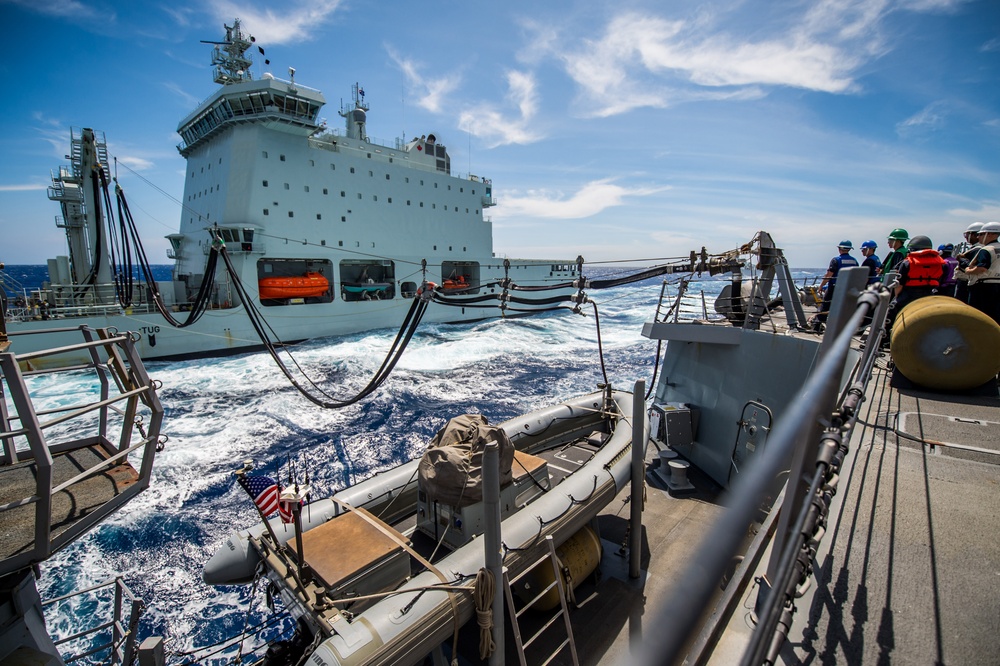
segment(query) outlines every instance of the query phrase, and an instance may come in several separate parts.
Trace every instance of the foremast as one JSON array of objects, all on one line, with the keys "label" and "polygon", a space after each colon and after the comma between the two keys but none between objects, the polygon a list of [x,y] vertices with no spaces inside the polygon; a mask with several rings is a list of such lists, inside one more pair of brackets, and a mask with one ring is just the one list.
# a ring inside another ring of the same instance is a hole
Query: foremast
[{"label": "foremast", "polygon": [[224,25],[226,32],[226,38],[224,42],[204,42],[216,44],[212,56],[212,63],[215,68],[214,82],[223,85],[227,85],[253,79],[251,68],[253,60],[245,54],[255,40],[253,36],[243,33],[240,19],[236,18],[232,26]]}]

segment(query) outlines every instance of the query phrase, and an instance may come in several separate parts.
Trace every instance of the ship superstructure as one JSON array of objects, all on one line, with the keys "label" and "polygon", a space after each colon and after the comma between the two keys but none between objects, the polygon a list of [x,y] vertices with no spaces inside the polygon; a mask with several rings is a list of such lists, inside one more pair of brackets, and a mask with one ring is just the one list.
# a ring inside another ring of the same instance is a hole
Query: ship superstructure
[{"label": "ship superstructure", "polygon": [[[433,132],[386,146],[369,138],[367,128],[369,107],[362,86],[354,84],[351,102],[338,111],[344,122],[343,130],[329,129],[320,115],[326,101],[321,91],[298,84],[293,67],[284,81],[268,73],[254,79],[248,50],[253,42],[238,20],[226,28],[225,41],[215,43],[212,60],[216,91],[179,123],[179,152],[187,161],[179,231],[169,236],[168,256],[175,261],[172,285],[160,284],[164,303],[178,313],[193,309],[200,293],[207,293],[208,310],[199,322],[178,331],[139,298],[134,305],[93,310],[95,304],[114,305],[111,269],[95,274],[82,291],[80,270],[57,271],[59,264],[102,266],[100,207],[84,200],[106,169],[106,147],[90,129],[74,135],[74,165],[62,168],[73,179],[54,179],[67,221],[66,205],[76,206],[88,245],[70,243],[71,257],[50,261],[51,286],[39,295],[52,319],[28,323],[32,328],[57,326],[51,320],[82,316],[93,326],[139,331],[142,357],[150,359],[219,354],[260,346],[233,281],[240,280],[282,342],[398,326],[424,282],[441,286],[457,307],[434,306],[423,320],[454,323],[504,315],[500,302],[482,297],[501,293],[500,281],[509,279],[526,286],[566,284],[580,274],[577,261],[509,260],[493,256],[492,224],[483,211],[496,204],[490,179],[452,173],[448,149]],[[224,242],[235,274],[221,270],[205,278],[212,246]],[[544,307],[520,303],[520,312]]]}]

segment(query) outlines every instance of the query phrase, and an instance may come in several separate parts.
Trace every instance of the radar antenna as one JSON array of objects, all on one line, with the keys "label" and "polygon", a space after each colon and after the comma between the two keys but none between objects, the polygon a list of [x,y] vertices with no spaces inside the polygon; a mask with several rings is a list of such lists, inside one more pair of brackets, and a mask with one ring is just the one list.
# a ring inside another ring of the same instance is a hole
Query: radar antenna
[{"label": "radar antenna", "polygon": [[343,101],[341,104],[341,109],[339,113],[346,121],[346,132],[348,137],[364,141],[368,140],[366,132],[366,113],[370,107],[364,102],[365,92],[358,82],[352,86],[353,108],[344,108]]},{"label": "radar antenna", "polygon": [[254,37],[243,32],[240,21],[237,17],[231,26],[223,24],[226,30],[226,41],[219,42],[202,40],[202,43],[213,44],[212,63],[215,67],[215,82],[224,85],[242,82],[253,79],[251,70],[252,60],[245,53],[255,41]]}]

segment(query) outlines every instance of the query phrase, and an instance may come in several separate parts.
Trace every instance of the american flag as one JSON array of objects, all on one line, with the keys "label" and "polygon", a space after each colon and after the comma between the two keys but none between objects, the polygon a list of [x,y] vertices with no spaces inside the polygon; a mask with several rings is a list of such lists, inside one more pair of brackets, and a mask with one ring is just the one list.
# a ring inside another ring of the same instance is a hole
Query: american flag
[{"label": "american flag", "polygon": [[238,474],[238,483],[243,487],[253,500],[265,518],[271,515],[277,509],[283,522],[288,523],[294,522],[290,507],[279,501],[281,489],[277,482],[269,476]]}]

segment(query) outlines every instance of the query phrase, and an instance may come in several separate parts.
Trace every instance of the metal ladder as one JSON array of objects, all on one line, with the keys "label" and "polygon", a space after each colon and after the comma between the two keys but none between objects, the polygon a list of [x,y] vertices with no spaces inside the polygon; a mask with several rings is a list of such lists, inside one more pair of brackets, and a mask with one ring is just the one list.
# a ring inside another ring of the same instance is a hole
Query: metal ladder
[{"label": "metal ladder", "polygon": [[[552,661],[568,644],[570,648],[573,666],[578,666],[579,662],[567,605],[566,595],[558,558],[555,550],[553,537],[549,534],[545,540],[549,552],[542,556],[512,580],[508,578],[506,567],[503,572],[504,591],[521,666],[527,666],[525,649],[543,634],[561,615],[564,619],[567,637],[541,665],[544,666]],[[511,587],[547,559],[551,562],[554,576],[554,581],[543,589],[519,611],[515,611]],[[526,612],[545,595],[554,587],[557,588],[561,607],[528,641],[523,641],[518,621],[519,617]]]}]

